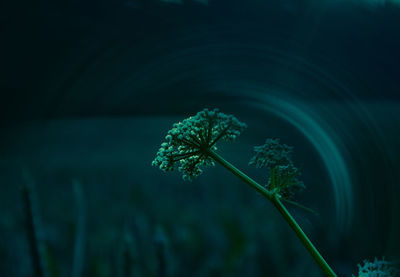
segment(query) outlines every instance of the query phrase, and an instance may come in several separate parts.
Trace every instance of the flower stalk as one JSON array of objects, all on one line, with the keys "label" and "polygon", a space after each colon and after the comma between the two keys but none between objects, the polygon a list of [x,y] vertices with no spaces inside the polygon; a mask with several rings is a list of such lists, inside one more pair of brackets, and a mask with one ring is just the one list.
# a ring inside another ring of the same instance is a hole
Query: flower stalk
[{"label": "flower stalk", "polygon": [[291,153],[293,148],[284,144],[280,144],[278,139],[267,139],[265,144],[254,148],[256,154],[249,163],[260,168],[266,168],[269,173],[268,183],[264,186],[256,182],[215,152],[217,150],[216,143],[221,140],[232,141],[246,128],[246,124],[242,123],[233,116],[221,113],[218,109],[212,110],[205,109],[195,115],[173,125],[173,128],[169,131],[152,164],[164,171],[172,171],[179,164],[178,170],[182,172],[184,180],[191,180],[202,173],[202,167],[212,166],[217,162],[272,202],[276,208],[288,223],[319,266],[328,277],[338,277],[333,271],[282,203],[281,199],[290,202],[296,192],[305,188],[303,182],[297,178],[301,173],[294,165],[291,159]]},{"label": "flower stalk", "polygon": [[289,225],[314,259],[326,275],[330,277],[337,277],[337,276],[304,232],[280,200],[281,196],[277,193],[272,193],[242,172],[218,154],[210,150],[206,152],[213,159],[253,188],[273,203],[275,207],[284,218]]},{"label": "flower stalk", "polygon": [[269,200],[272,201],[273,197],[273,194],[264,187],[255,181],[233,165],[227,161],[218,154],[211,150],[207,150],[207,154],[211,157],[217,162],[223,166],[232,173],[240,179],[249,185]]}]

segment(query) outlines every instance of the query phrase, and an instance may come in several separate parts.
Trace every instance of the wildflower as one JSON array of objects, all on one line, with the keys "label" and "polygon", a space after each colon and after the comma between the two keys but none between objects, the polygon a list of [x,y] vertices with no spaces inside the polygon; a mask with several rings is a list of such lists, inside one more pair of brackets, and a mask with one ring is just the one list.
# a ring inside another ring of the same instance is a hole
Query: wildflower
[{"label": "wildflower", "polygon": [[290,195],[295,186],[303,185],[297,178],[299,171],[293,164],[290,157],[292,148],[286,145],[279,144],[279,140],[269,140],[262,146],[255,147],[256,154],[249,163],[261,167],[267,167],[270,171],[268,188],[259,184],[215,152],[217,142],[222,139],[229,141],[233,140],[245,129],[246,125],[238,121],[234,116],[221,113],[216,109],[211,111],[205,109],[195,115],[173,125],[166,137],[166,142],[162,143],[152,164],[165,171],[174,170],[176,163],[180,163],[179,169],[183,174],[184,179],[191,180],[203,172],[200,166],[214,165],[214,161],[219,163],[226,169],[264,196],[267,200],[271,201],[290,226],[327,276],[333,277],[337,276],[302,230],[281,201],[281,198],[290,203],[298,204],[280,196]]},{"label": "wildflower", "polygon": [[249,163],[250,165],[254,165],[259,168],[265,168],[268,170],[269,174],[268,182],[266,186],[269,190],[278,193],[286,199],[292,199],[295,193],[305,188],[304,183],[297,178],[300,174],[300,170],[294,166],[291,157],[293,151],[293,147],[280,143],[279,139],[267,139],[264,145],[254,147],[255,154],[251,159]]},{"label": "wildflower", "polygon": [[254,150],[256,153],[252,158],[249,163],[250,165],[254,165],[259,168],[265,167],[268,168],[273,168],[280,165],[286,165],[291,163],[291,154],[294,148],[285,144],[280,144],[278,139],[266,139],[265,144],[260,146],[254,146]]},{"label": "wildflower", "polygon": [[301,174],[299,169],[295,167],[291,162],[287,165],[281,165],[277,166],[272,170],[274,179],[269,178],[267,187],[271,189],[276,189],[283,198],[288,199],[293,199],[296,193],[302,191],[305,187],[304,182],[296,178]]},{"label": "wildflower", "polygon": [[[370,262],[366,260],[363,261],[363,265],[358,264],[358,270],[359,268],[358,276],[356,277],[392,277],[399,276],[400,271],[398,269],[393,262],[386,261],[385,259],[379,260],[376,257],[373,262]],[[354,275],[351,276],[355,277]]]},{"label": "wildflower", "polygon": [[178,170],[182,172],[184,180],[191,180],[202,173],[201,166],[210,166],[214,165],[213,159],[208,155],[209,151],[214,151],[217,149],[216,144],[219,140],[232,141],[246,128],[246,124],[240,122],[233,116],[222,113],[217,109],[211,110],[205,109],[194,116],[185,119],[181,122],[173,124],[173,128],[169,130],[165,138],[167,142],[163,142],[154,159],[152,165],[157,166],[164,171],[169,171],[174,170],[176,163],[180,163]]}]

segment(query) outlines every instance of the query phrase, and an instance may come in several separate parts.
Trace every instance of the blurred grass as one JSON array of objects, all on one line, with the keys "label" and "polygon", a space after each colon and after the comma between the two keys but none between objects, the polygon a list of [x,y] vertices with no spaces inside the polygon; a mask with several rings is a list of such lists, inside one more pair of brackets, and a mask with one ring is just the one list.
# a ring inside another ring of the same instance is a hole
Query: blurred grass
[{"label": "blurred grass", "polygon": [[[0,222],[0,276],[28,276],[32,273],[27,248],[21,203],[18,189],[23,183],[21,168],[28,168],[35,181],[42,218],[43,240],[46,246],[48,270],[54,277],[70,276],[73,258],[76,224],[75,202],[72,181],[76,179],[82,183],[87,209],[87,243],[83,276],[114,276],[121,274],[121,245],[124,235],[124,228],[129,227],[137,257],[132,265],[131,276],[157,276],[157,258],[154,238],[157,226],[162,226],[168,241],[167,272],[168,276],[297,276],[318,277],[322,274],[286,224],[264,199],[233,176],[218,166],[208,169],[193,182],[184,182],[178,173],[166,174],[150,165],[166,131],[176,119],[149,118],[126,119],[57,120],[48,122],[33,122],[16,127],[14,135],[10,134],[0,150],[2,157],[0,172],[1,189],[0,200],[1,217]],[[301,202],[309,205],[319,212],[322,216],[315,216],[292,207],[296,218],[334,267],[351,274],[357,264],[341,255],[354,256],[358,249],[363,253],[367,245],[351,244],[355,239],[335,236],[331,215],[335,213],[328,196],[322,199],[316,194],[327,189],[328,184],[319,182],[324,179],[324,170],[315,152],[297,137],[297,143],[303,146],[299,152],[308,154],[297,158],[304,161],[307,170],[303,173],[308,192]],[[264,181],[263,173],[247,166],[253,146],[262,141],[259,136],[260,129],[252,129],[232,145],[221,145],[219,151],[230,161],[261,182]],[[371,243],[370,252],[377,248]],[[286,135],[284,129],[279,132]]]}]

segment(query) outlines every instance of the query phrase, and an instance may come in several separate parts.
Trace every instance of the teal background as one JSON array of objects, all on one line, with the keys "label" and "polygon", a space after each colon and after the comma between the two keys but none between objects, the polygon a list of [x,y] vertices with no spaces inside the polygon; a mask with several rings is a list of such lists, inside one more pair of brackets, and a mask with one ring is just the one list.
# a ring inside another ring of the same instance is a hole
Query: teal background
[{"label": "teal background", "polygon": [[[233,143],[218,143],[219,154],[261,183],[266,181],[264,171],[248,166],[253,146],[263,144],[266,138],[280,138],[282,142],[294,146],[294,162],[302,171],[302,178],[307,188],[298,198],[299,202],[317,211],[317,216],[289,205],[291,212],[339,276],[352,276],[361,260],[384,256],[390,259],[398,259],[400,251],[400,187],[400,93],[399,77],[400,47],[400,5],[395,1],[259,1],[255,0],[165,1],[101,1],[2,1],[0,8],[0,276],[33,276],[21,190],[26,183],[33,187],[32,195],[39,241],[43,245],[44,267],[48,276],[71,276],[78,215],[85,214],[82,249],[83,276],[322,276],[320,270],[272,205],[219,165],[205,169],[203,174],[192,182],[184,182],[178,172],[165,174],[150,164],[171,125],[205,108],[218,108],[248,124],[247,130]],[[84,209],[78,209],[73,182],[81,184]]]}]

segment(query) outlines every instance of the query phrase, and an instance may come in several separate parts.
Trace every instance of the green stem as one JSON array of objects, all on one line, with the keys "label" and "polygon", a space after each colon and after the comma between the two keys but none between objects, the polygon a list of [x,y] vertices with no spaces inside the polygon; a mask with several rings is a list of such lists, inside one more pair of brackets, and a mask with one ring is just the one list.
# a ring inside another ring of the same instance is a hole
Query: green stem
[{"label": "green stem", "polygon": [[280,196],[276,193],[272,193],[252,179],[245,174],[223,158],[218,154],[210,150],[207,150],[207,154],[235,175],[259,192],[266,198],[271,201],[293,230],[316,262],[327,276],[332,277],[338,277],[335,273],[330,267],[300,227],[280,200]]},{"label": "green stem", "polygon": [[322,256],[300,227],[280,200],[280,196],[276,193],[275,196],[272,201],[272,202],[294,231],[303,244],[326,275],[332,277],[338,277],[335,273],[330,267]]},{"label": "green stem", "polygon": [[245,174],[234,166],[219,155],[211,150],[205,150],[207,155],[211,157],[216,161],[222,165],[231,172],[242,180],[253,188],[260,193],[269,200],[272,201],[273,196],[272,193],[252,179]]}]

